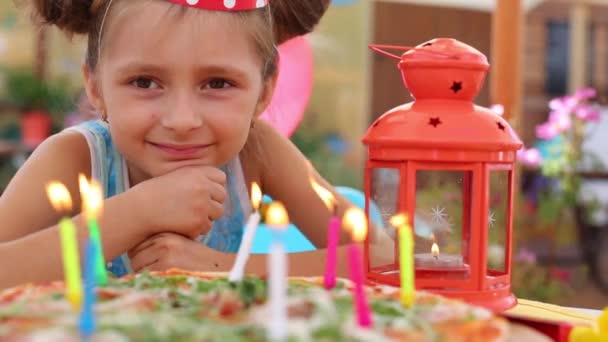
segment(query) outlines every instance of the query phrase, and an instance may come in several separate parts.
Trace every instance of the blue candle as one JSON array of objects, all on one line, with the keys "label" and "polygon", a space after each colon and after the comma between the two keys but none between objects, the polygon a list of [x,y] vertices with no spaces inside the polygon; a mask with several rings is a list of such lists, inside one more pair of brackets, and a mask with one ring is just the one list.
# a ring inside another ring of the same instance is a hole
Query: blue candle
[{"label": "blue candle", "polygon": [[91,337],[94,333],[96,328],[94,308],[96,300],[96,295],[95,291],[96,283],[96,265],[97,245],[94,240],[89,240],[86,247],[86,261],[84,277],[84,299],[80,319],[80,331],[81,335],[85,340]]}]

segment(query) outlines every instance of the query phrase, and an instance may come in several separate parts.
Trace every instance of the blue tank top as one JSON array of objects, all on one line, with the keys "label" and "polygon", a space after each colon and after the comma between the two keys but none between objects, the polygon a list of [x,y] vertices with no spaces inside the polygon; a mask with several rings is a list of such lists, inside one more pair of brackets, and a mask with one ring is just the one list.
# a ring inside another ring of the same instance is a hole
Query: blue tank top
[{"label": "blue tank top", "polygon": [[[228,196],[224,204],[225,215],[220,219],[213,222],[212,228],[207,235],[200,236],[198,240],[202,243],[216,250],[228,253],[237,253],[241,241],[245,217],[251,213],[252,209],[239,158],[238,156],[220,168],[226,173],[226,188]],[[127,165],[126,161],[113,144],[108,124],[102,121],[89,121],[68,129],[82,133],[87,141],[91,155],[92,177],[100,183],[104,191],[104,195],[106,199],[130,189]],[[106,264],[108,271],[119,277],[133,272],[128,255],[125,253]]]}]

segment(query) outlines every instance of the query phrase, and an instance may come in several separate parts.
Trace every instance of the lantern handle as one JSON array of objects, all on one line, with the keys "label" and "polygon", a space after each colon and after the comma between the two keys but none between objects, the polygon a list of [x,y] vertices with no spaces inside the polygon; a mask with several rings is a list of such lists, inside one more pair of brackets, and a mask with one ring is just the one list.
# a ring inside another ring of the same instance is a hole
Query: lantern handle
[{"label": "lantern handle", "polygon": [[407,51],[413,49],[414,49],[414,47],[406,46],[388,45],[374,44],[367,45],[370,49],[375,51],[386,56],[399,60],[401,60],[401,57],[397,55],[391,53],[384,50],[382,49],[386,49],[402,51]]},{"label": "lantern handle", "polygon": [[[389,45],[375,44],[371,44],[367,46],[372,50],[384,55],[401,61],[401,57],[386,51],[384,49],[392,50],[405,51],[411,50],[417,48],[415,47],[407,46]],[[444,53],[438,51],[426,50],[424,51],[432,54],[436,54],[441,56],[446,57],[454,58],[454,56]]]}]

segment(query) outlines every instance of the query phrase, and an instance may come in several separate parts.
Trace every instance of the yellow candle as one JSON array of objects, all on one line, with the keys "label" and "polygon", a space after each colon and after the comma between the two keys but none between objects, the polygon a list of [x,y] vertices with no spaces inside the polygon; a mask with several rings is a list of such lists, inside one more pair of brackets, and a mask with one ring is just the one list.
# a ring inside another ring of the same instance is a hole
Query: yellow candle
[{"label": "yellow candle", "polygon": [[[70,218],[66,217],[59,221],[59,226],[66,290],[66,298],[72,306],[74,310],[79,310],[82,300],[82,290],[80,266],[76,233],[76,229]],[[70,194],[67,188],[62,184],[58,182],[51,182],[46,188],[48,196],[55,210],[61,213],[69,213],[72,207],[72,202]]]},{"label": "yellow candle", "polygon": [[61,239],[63,260],[64,274],[66,286],[66,292],[65,296],[72,306],[74,310],[79,310],[82,300],[82,291],[80,265],[75,227],[72,221],[68,218],[63,218],[59,224]]},{"label": "yellow candle", "polygon": [[401,287],[400,297],[403,306],[410,307],[413,305],[415,297],[414,257],[414,245],[412,228],[409,223],[407,215],[401,214],[391,218],[391,224],[398,228],[399,244],[400,275]]}]

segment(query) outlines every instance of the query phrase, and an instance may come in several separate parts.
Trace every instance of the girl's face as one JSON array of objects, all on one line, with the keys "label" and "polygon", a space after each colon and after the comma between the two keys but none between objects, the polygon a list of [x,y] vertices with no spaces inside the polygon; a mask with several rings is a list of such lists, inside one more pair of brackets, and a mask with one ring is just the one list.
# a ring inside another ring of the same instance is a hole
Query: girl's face
[{"label": "girl's face", "polygon": [[88,93],[96,107],[107,114],[113,140],[128,162],[132,182],[136,183],[149,178],[165,174],[180,167],[202,165],[221,166],[237,155],[246,142],[253,118],[265,108],[271,98],[274,81],[264,82],[261,73],[263,63],[250,36],[233,14],[198,10],[176,11],[175,6],[163,1],[143,1],[126,8],[106,26],[101,58],[95,74],[84,71]]}]

